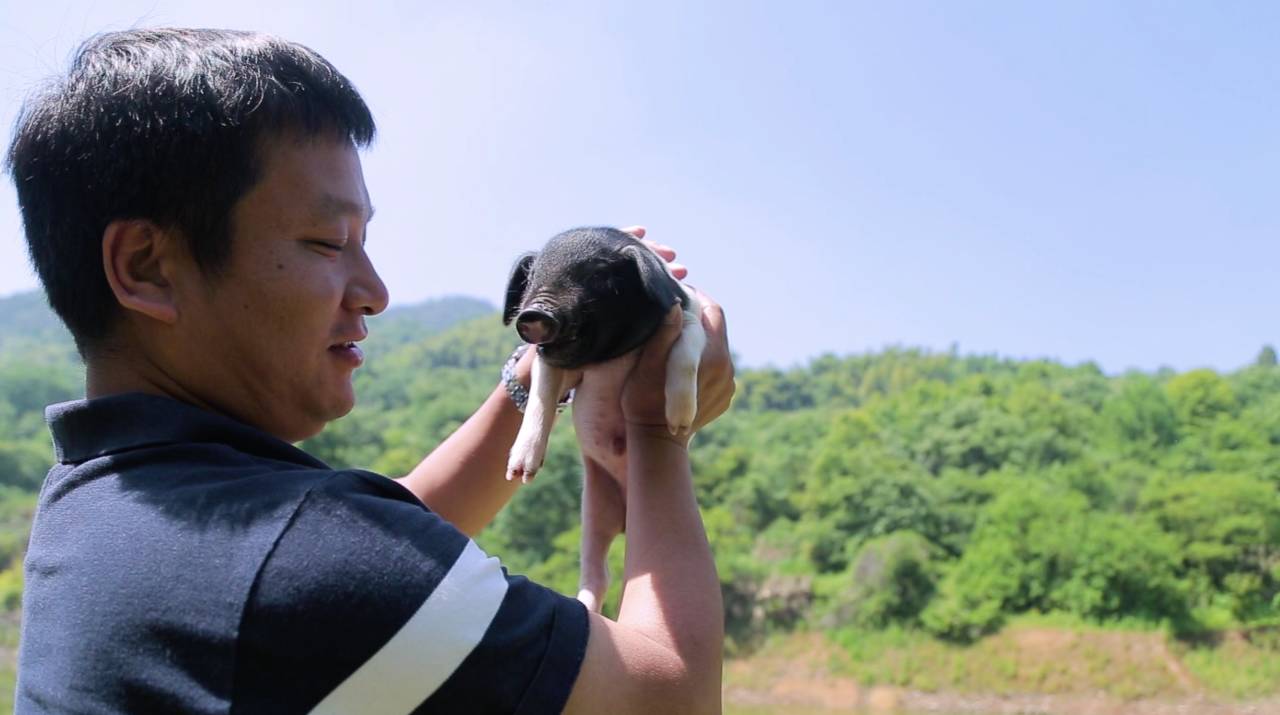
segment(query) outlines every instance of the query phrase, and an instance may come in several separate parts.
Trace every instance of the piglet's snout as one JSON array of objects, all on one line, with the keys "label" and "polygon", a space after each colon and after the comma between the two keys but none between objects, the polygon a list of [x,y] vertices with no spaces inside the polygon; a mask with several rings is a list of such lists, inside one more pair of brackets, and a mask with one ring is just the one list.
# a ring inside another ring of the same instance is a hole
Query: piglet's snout
[{"label": "piglet's snout", "polygon": [[559,322],[547,312],[538,308],[530,308],[522,311],[517,318],[517,332],[525,342],[536,345],[546,344],[554,340],[560,329]]}]

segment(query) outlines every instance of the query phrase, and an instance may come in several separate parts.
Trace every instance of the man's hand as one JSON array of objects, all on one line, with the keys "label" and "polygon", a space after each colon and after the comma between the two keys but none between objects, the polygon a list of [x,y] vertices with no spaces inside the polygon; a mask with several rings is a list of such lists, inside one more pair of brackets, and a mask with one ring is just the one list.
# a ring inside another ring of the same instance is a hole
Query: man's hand
[{"label": "man's hand", "polygon": [[[622,409],[628,425],[667,435],[682,446],[686,446],[690,435],[672,437],[667,429],[665,410],[666,371],[670,350],[680,334],[682,326],[681,306],[675,305],[658,330],[645,345],[635,367],[624,386],[622,397]],[[694,289],[703,307],[700,318],[707,337],[707,344],[702,354],[698,369],[697,413],[693,425],[694,432],[720,416],[728,407],[735,390],[733,366],[728,346],[723,309],[705,294]]]}]

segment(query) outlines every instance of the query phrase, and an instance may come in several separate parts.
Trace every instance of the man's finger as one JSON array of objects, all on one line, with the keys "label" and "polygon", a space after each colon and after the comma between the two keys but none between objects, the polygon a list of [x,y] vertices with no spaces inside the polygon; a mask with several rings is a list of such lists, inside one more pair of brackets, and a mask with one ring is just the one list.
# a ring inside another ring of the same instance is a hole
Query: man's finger
[{"label": "man's finger", "polygon": [[658,243],[649,239],[641,239],[642,244],[643,243],[666,261],[670,263],[675,259],[676,253],[674,249],[663,244]]},{"label": "man's finger", "polygon": [[641,239],[647,234],[646,227],[637,225],[619,229],[623,232],[631,235],[638,239]]},{"label": "man's finger", "polygon": [[724,333],[727,329],[723,310],[721,306],[697,288],[692,286],[686,286],[692,289],[702,306],[702,321],[705,328],[709,333]]}]

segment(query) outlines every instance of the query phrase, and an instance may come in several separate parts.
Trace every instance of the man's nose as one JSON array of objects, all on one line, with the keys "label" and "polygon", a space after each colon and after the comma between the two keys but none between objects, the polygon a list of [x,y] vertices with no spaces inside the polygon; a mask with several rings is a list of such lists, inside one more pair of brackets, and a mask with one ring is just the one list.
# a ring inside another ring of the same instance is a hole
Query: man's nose
[{"label": "man's nose", "polygon": [[375,315],[384,311],[389,303],[389,294],[387,288],[378,274],[367,254],[362,251],[362,258],[348,285],[344,301],[349,309],[358,311],[366,315]]}]

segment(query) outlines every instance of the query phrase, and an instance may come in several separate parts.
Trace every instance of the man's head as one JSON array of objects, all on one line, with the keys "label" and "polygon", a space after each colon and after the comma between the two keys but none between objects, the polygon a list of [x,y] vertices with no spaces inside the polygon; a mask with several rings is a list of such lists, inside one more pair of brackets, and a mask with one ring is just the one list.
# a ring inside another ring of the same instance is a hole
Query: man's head
[{"label": "man's head", "polygon": [[375,130],[370,112],[350,82],[322,57],[304,47],[262,34],[214,30],[151,29],[101,35],[82,46],[68,74],[26,103],[7,156],[22,210],[30,253],[51,304],[73,334],[91,369],[98,355],[125,355],[161,391],[221,410],[288,439],[301,439],[351,408],[350,376],[359,355],[339,344],[364,337],[363,317],[385,308],[386,292],[363,251],[364,229],[371,212],[356,150],[370,142]]}]

